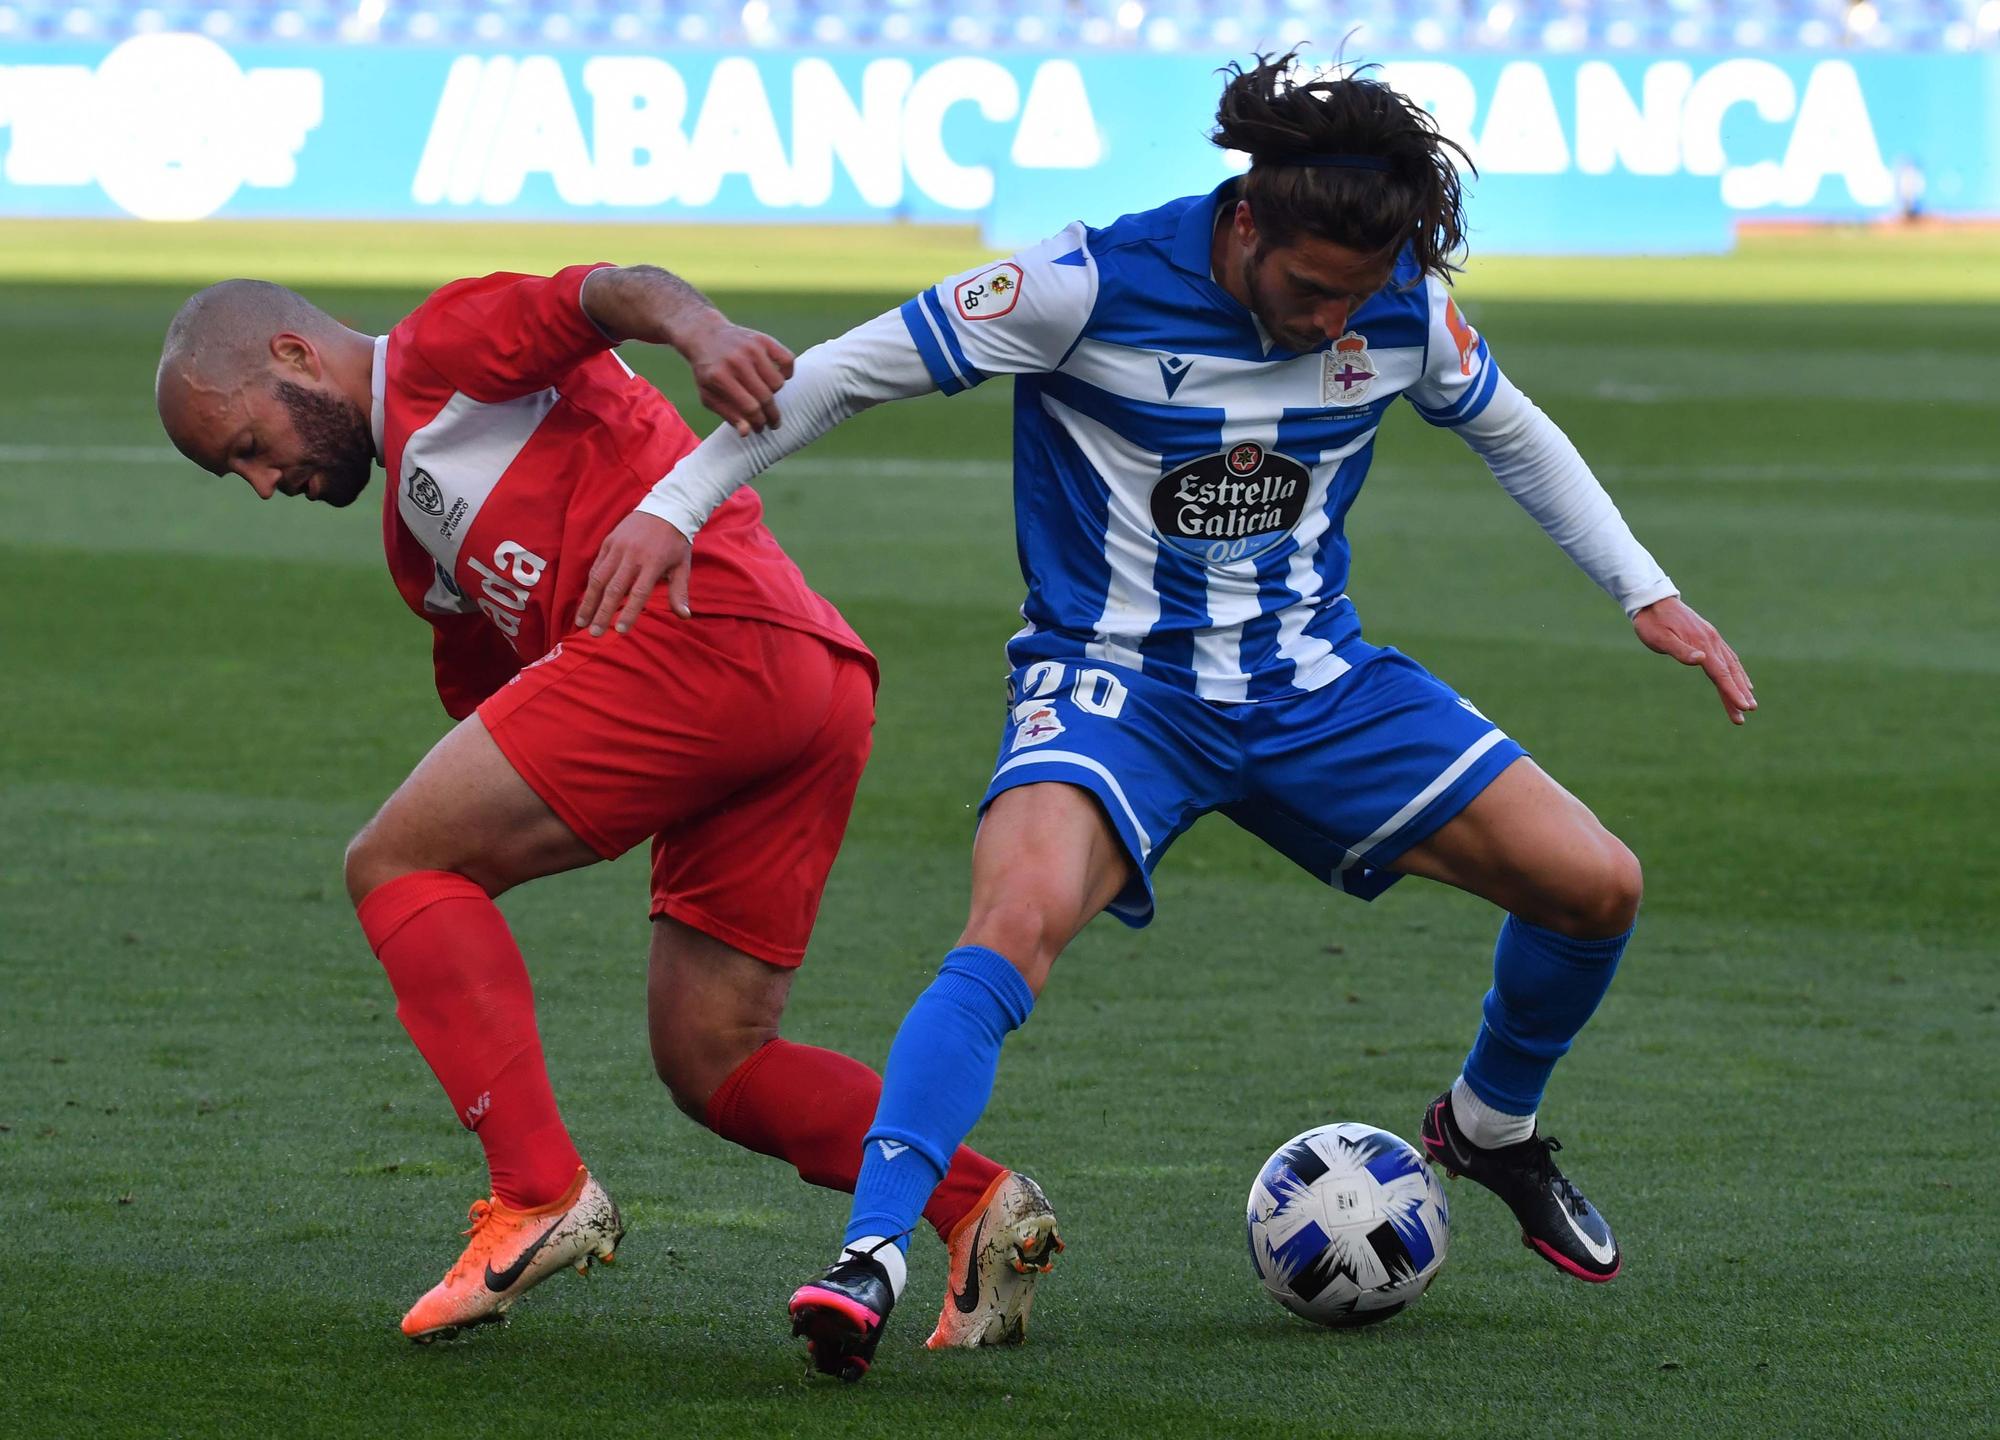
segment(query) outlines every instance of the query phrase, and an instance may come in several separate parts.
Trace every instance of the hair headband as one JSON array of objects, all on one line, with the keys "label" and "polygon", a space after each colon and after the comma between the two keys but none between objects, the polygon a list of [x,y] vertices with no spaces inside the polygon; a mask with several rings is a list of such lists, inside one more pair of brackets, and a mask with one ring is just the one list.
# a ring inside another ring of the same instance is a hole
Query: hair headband
[{"label": "hair headband", "polygon": [[1389,161],[1380,157],[1348,154],[1299,154],[1271,158],[1269,163],[1280,165],[1291,165],[1321,168],[1338,168],[1389,173],[1394,167]]}]

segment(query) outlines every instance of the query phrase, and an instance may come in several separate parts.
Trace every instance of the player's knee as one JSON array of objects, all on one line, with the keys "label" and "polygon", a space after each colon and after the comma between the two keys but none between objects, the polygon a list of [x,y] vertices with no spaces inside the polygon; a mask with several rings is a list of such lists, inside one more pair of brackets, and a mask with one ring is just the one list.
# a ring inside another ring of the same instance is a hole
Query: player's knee
[{"label": "player's knee", "polygon": [[650,1039],[654,1069],[676,1107],[696,1122],[706,1125],[709,1101],[733,1072],[762,1046],[778,1036],[775,1024],[752,1023],[710,1025],[682,1010],[652,1017]]},{"label": "player's knee", "polygon": [[407,867],[399,867],[381,838],[378,828],[371,823],[354,836],[346,848],[343,865],[345,883],[352,903],[358,906],[370,892],[407,871]]},{"label": "player's knee", "polygon": [[1032,991],[1038,995],[1055,960],[1078,927],[1072,909],[1049,896],[1025,893],[1003,896],[975,908],[960,944],[981,946],[1001,954],[1020,971]]},{"label": "player's knee", "polygon": [[721,1083],[704,1084],[691,1067],[675,1057],[663,1056],[656,1052],[654,1058],[656,1071],[675,1107],[697,1123],[707,1125],[707,1104]]},{"label": "player's knee", "polygon": [[1593,857],[1578,866],[1564,894],[1562,920],[1553,927],[1577,939],[1606,938],[1622,934],[1635,924],[1643,894],[1643,874],[1635,854],[1613,835],[1603,831]]}]

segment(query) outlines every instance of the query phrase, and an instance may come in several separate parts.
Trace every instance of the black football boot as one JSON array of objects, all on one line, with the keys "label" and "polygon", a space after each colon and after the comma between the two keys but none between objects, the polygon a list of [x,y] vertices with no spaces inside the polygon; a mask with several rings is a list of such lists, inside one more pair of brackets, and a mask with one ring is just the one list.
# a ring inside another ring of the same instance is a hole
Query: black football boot
[{"label": "black football boot", "polygon": [[819,1278],[800,1287],[788,1302],[795,1336],[805,1336],[813,1365],[819,1371],[855,1383],[867,1372],[895,1300],[890,1274],[872,1252],[849,1250]]},{"label": "black football boot", "polygon": [[1452,1175],[1462,1175],[1492,1191],[1510,1207],[1521,1226],[1524,1244],[1561,1269],[1587,1282],[1602,1283],[1616,1278],[1622,1269],[1622,1256],[1606,1221],[1553,1161],[1561,1143],[1538,1133],[1519,1143],[1482,1149],[1470,1141],[1453,1117],[1449,1090],[1429,1106],[1419,1132],[1426,1155]]}]

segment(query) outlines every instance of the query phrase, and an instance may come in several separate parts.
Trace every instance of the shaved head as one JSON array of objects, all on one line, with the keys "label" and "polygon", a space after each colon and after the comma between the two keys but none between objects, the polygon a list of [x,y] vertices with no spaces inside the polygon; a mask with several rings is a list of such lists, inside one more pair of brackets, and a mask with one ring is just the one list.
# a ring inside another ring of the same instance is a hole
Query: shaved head
[{"label": "shaved head", "polygon": [[209,286],[190,297],[175,315],[166,335],[155,388],[171,375],[197,377],[219,383],[239,380],[251,369],[263,370],[269,361],[268,342],[273,335],[287,330],[310,338],[322,338],[341,329],[331,317],[293,290],[270,282],[234,278]]},{"label": "shaved head", "polygon": [[350,504],[367,485],[375,454],[369,415],[373,343],[288,288],[265,281],[236,278],[213,285],[188,298],[168,327],[156,376],[156,406],[169,436],[187,458],[216,474],[239,473],[261,496],[298,495],[338,506]]}]

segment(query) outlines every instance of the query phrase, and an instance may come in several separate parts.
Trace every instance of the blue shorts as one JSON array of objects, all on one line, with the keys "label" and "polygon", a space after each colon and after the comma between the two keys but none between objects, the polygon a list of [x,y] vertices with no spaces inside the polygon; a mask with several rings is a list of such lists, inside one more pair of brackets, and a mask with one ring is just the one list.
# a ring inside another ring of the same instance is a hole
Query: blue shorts
[{"label": "blue shorts", "polygon": [[1452,690],[1401,652],[1356,641],[1340,651],[1353,667],[1318,691],[1242,705],[1212,702],[1123,666],[1095,661],[1043,661],[1020,668],[1009,679],[1010,706],[994,774],[980,811],[1008,788],[1048,781],[1076,785],[1096,795],[1134,864],[1135,878],[1108,908],[1127,925],[1144,926],[1153,916],[1152,871],[1173,841],[1202,815],[1218,810],[1316,877],[1366,901],[1401,878],[1388,865],[1439,829],[1526,751]]}]

